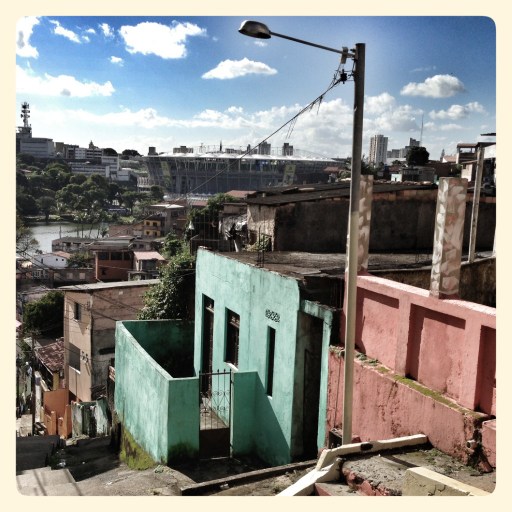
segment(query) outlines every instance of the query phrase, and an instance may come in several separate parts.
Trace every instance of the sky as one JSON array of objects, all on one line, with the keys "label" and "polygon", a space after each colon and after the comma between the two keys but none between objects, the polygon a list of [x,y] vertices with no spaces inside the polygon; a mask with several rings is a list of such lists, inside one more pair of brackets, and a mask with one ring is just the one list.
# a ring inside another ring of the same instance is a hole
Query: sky
[{"label": "sky", "polygon": [[[27,16],[18,19],[16,27],[16,126],[20,126],[21,102],[30,103],[32,135],[83,147],[92,142],[99,147],[110,147],[119,152],[131,148],[146,156],[151,145],[159,152],[171,152],[176,146],[240,148],[256,145],[284,125],[268,142],[278,149],[285,143],[310,156],[345,157],[351,156],[354,83],[350,80],[333,88],[292,124],[288,121],[327,90],[341,62],[338,54],[276,37],[262,41],[239,34],[238,30],[245,17],[229,16],[146,17],[134,16]],[[370,137],[380,133],[388,138],[388,150],[404,148],[412,137],[421,141],[433,160],[439,160],[443,149],[446,155],[455,154],[457,143],[496,140],[480,134],[496,132],[496,31],[493,19],[483,16],[355,16],[257,16],[272,31],[337,49],[364,43],[366,48],[363,154],[368,155]],[[349,75],[354,62],[349,58],[343,67]]]}]

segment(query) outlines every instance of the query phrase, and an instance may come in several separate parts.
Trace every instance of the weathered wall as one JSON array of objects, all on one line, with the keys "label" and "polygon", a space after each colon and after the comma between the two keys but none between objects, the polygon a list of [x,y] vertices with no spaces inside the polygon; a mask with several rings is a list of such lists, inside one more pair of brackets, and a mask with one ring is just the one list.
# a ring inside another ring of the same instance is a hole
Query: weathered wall
[{"label": "weathered wall", "polygon": [[[199,448],[199,408],[198,404],[199,388],[197,377],[174,379],[153,359],[133,335],[131,330],[135,330],[139,336],[139,341],[150,346],[154,343],[150,336],[158,337],[167,322],[170,327],[174,321],[164,321],[161,326],[150,326],[146,332],[143,325],[148,322],[118,322],[116,330],[116,381],[115,408],[120,420],[136,441],[155,461],[165,463],[174,458],[180,458],[184,456],[195,456]],[[173,325],[173,329],[179,331],[179,327]]]},{"label": "weathered wall", "polygon": [[[465,463],[471,460],[472,452],[466,448],[466,442],[472,439],[482,423],[488,416],[460,406],[427,388],[420,387],[412,380],[400,378],[387,369],[370,359],[356,358],[354,368],[353,413],[353,436],[357,436],[363,441],[392,438],[425,433],[433,446]],[[330,355],[329,368],[329,391],[327,420],[328,428],[341,428],[342,422],[343,399],[344,360],[339,352],[332,351]]]},{"label": "weathered wall", "polygon": [[[64,312],[64,340],[65,376],[68,389],[72,393],[80,400],[91,401],[91,359],[87,363],[81,356],[79,362],[80,367],[78,371],[69,366],[70,355],[77,350],[81,353],[91,354],[91,313],[87,306],[89,305],[89,297],[86,293],[66,291],[65,295]],[[81,304],[81,320],[75,319],[74,312],[75,303]],[[77,348],[71,348],[70,343],[76,347]]]},{"label": "weathered wall", "polygon": [[[197,257],[196,272],[196,301],[195,368],[198,373],[202,366],[203,304],[204,296],[214,300],[213,349],[213,370],[224,370],[230,367],[225,361],[226,317],[228,309],[240,315],[239,344],[239,360],[237,369],[240,373],[257,372],[248,382],[243,376],[235,376],[235,384],[242,381],[253,390],[254,414],[251,421],[243,420],[237,410],[233,412],[232,439],[234,453],[245,452],[253,446],[258,455],[272,464],[284,464],[290,462],[293,454],[294,438],[293,427],[297,419],[294,415],[293,403],[301,399],[295,386],[295,382],[298,363],[296,351],[296,342],[299,330],[298,323],[298,312],[300,308],[300,294],[297,281],[262,268],[255,267],[218,254],[200,250]],[[268,359],[268,327],[276,329],[273,392],[271,397],[266,394]],[[235,397],[246,396],[251,392],[234,388],[235,404],[240,403]],[[323,434],[324,420],[319,429]],[[325,364],[325,380],[327,379]]]},{"label": "weathered wall", "polygon": [[150,320],[148,321],[134,321],[125,324],[133,336],[155,361],[174,378],[189,377],[195,376],[193,363],[194,349],[194,322],[179,320],[168,321],[164,320]]},{"label": "weathered wall", "polygon": [[[330,200],[291,203],[275,207],[248,205],[248,224],[250,230],[257,233],[258,229],[273,237],[273,250],[286,251],[333,252],[345,252],[348,215],[348,199]],[[386,198],[374,197],[372,204],[370,240],[370,252],[415,251],[419,250],[431,252],[433,245],[436,201],[434,197],[421,195],[419,191],[404,191],[410,193],[401,197],[387,193]],[[496,214],[495,203],[482,200],[479,207],[479,217],[476,244],[478,250],[492,250],[494,241]],[[468,248],[471,217],[471,204],[468,203],[465,216],[463,247]]]},{"label": "weathered wall", "polygon": [[[460,286],[459,293],[462,300],[492,307],[496,307],[496,259],[495,257],[475,261],[472,263],[463,262],[461,266]],[[372,271],[373,275],[397,282],[406,284],[427,290],[429,290],[430,286],[431,269],[428,267],[415,269],[403,269],[380,271]]]},{"label": "weathered wall", "polygon": [[65,439],[69,437],[72,431],[71,418],[71,411],[68,403],[69,399],[69,391],[63,388],[44,392],[43,396],[44,422],[48,435],[58,435]]},{"label": "weathered wall", "polygon": [[[353,430],[363,439],[383,439],[393,435],[406,435],[420,432],[428,435],[431,443],[443,450],[461,457],[461,442],[471,439],[481,420],[496,415],[496,310],[492,308],[459,300],[443,300],[430,296],[428,291],[371,276],[359,276],[356,327],[356,349],[362,353],[361,359],[370,361],[379,368],[378,373],[368,365],[358,366],[354,387],[354,415]],[[329,375],[329,409],[341,410],[336,404],[336,397],[342,396],[343,382],[336,377],[340,365],[331,360],[337,371]],[[333,428],[339,420],[330,414],[329,426]]]},{"label": "weathered wall", "polygon": [[[143,296],[150,286],[137,282],[135,286],[109,287],[79,291],[65,291],[64,319],[65,371],[69,389],[80,401],[90,401],[96,398],[95,389],[102,389],[106,384],[108,376],[108,367],[115,354],[115,329],[116,321],[135,319],[138,313],[143,306]],[[69,367],[70,343],[76,346],[85,355],[80,361],[80,373]],[[81,304],[81,320],[74,319],[74,307],[76,302]]]}]

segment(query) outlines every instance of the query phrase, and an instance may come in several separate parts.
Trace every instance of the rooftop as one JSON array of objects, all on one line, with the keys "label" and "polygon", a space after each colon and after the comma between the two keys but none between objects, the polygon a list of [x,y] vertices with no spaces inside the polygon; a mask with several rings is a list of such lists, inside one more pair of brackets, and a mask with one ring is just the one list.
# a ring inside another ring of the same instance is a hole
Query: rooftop
[{"label": "rooftop", "polygon": [[[248,197],[247,204],[257,204],[276,205],[296,202],[318,200],[331,198],[350,197],[350,181],[332,184],[321,184],[301,186],[283,187],[277,187],[270,189],[265,189],[260,192],[258,196]],[[394,182],[378,183],[374,182],[373,187],[373,193],[385,193],[402,191],[407,190],[430,190],[438,187],[431,183],[427,184],[411,183],[398,183]]]},{"label": "rooftop", "polygon": [[136,281],[129,281],[107,282],[102,282],[86,284],[67,286],[59,287],[58,290],[66,291],[83,292],[92,292],[105,289],[125,288],[136,287],[145,287],[153,285],[159,283],[159,279],[148,279],[150,280]]},{"label": "rooftop", "polygon": [[40,361],[52,372],[56,372],[64,368],[64,342],[63,338],[55,342],[42,347],[37,350],[37,354]]},{"label": "rooftop", "polygon": [[135,256],[138,260],[152,260],[156,259],[158,260],[165,261],[165,259],[161,254],[156,251],[133,251],[133,252]]}]

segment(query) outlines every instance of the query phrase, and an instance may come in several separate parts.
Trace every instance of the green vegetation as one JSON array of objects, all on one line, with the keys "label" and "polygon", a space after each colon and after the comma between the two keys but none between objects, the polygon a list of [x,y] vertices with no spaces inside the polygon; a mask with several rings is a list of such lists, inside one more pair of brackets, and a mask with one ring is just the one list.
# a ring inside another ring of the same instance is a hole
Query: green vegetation
[{"label": "green vegetation", "polygon": [[159,283],[153,286],[144,294],[144,306],[137,317],[141,320],[162,319],[191,319],[193,314],[192,307],[189,303],[190,290],[194,290],[195,257],[189,253],[187,245],[182,241],[178,250],[171,237],[168,243],[168,247],[172,246],[176,251],[174,256],[170,259],[169,263],[161,268],[159,278]]},{"label": "green vegetation", "polygon": [[16,215],[16,253],[21,255],[34,252],[39,248],[39,243],[33,236],[32,230],[24,224],[22,218],[18,215]]},{"label": "green vegetation", "polygon": [[407,163],[409,166],[413,166],[417,165],[421,166],[427,164],[429,160],[429,153],[425,147],[411,147],[408,152],[406,158]]},{"label": "green vegetation", "polygon": [[23,316],[23,324],[25,332],[37,332],[45,336],[52,337],[61,337],[63,333],[64,299],[64,295],[62,291],[52,290],[46,294],[40,299],[29,303],[24,307]]},{"label": "green vegetation", "polygon": [[127,430],[123,428],[121,438],[120,460],[127,464],[129,468],[136,470],[144,470],[153,467],[156,463],[150,455],[136,442],[131,434]]},{"label": "green vegetation", "polygon": [[67,262],[67,268],[93,268],[92,259],[90,253],[86,252],[76,252],[72,253]]},{"label": "green vegetation", "polygon": [[236,198],[224,193],[219,193],[207,200],[207,205],[201,209],[192,209],[188,215],[188,220],[193,224],[194,228],[195,234],[204,233],[216,228],[218,225],[219,215],[224,203],[232,202],[236,202]]}]

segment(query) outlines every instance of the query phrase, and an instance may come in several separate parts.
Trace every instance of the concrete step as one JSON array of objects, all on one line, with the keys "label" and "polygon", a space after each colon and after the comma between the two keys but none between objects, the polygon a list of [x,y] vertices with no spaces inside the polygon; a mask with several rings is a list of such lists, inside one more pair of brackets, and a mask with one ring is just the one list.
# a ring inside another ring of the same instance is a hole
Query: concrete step
[{"label": "concrete step", "polygon": [[46,495],[46,489],[52,486],[66,484],[75,483],[75,481],[71,474],[67,469],[57,470],[52,470],[48,467],[47,467],[24,471],[21,475],[16,476],[17,485],[19,490],[25,489],[36,489],[37,491],[35,495]]},{"label": "concrete step", "polygon": [[316,483],[314,495],[319,496],[360,496],[361,494],[353,489],[347,484],[329,482],[327,483]]}]

